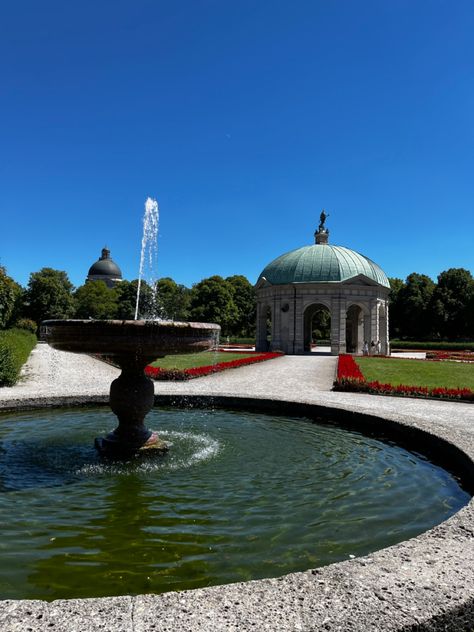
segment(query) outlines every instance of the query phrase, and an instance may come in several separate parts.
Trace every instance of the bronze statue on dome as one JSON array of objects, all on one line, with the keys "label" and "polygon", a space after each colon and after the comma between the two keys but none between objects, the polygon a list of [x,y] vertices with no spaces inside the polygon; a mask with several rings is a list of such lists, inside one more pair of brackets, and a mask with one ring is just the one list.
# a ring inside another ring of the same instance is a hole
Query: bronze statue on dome
[{"label": "bronze statue on dome", "polygon": [[320,223],[318,228],[318,232],[322,232],[327,230],[324,225],[327,218],[328,216],[329,218],[329,214],[326,214],[325,210],[323,209],[320,215]]}]

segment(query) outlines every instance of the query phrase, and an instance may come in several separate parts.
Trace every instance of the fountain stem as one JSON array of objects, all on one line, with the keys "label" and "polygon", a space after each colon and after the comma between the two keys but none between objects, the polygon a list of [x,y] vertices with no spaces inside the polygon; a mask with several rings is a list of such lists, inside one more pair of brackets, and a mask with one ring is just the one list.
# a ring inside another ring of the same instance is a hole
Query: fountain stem
[{"label": "fountain stem", "polygon": [[166,444],[159,439],[157,435],[144,426],[144,418],[152,408],[154,403],[154,384],[143,372],[150,359],[137,356],[130,357],[117,355],[116,360],[122,370],[121,375],[112,382],[110,389],[110,405],[119,422],[118,426],[104,438],[96,438],[96,447],[104,455],[122,456],[127,454],[131,455],[142,449],[154,448],[163,452],[167,450]]}]

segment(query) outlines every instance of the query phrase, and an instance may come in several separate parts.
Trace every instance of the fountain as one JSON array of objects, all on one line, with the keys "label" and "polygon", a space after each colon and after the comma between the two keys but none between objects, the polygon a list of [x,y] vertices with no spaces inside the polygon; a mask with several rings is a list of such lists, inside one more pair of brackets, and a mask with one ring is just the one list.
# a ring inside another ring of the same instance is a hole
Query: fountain
[{"label": "fountain", "polygon": [[144,370],[149,363],[165,355],[209,350],[214,346],[221,326],[215,324],[156,320],[138,320],[138,314],[141,282],[147,265],[155,281],[158,227],[158,202],[148,196],[145,208],[135,315],[135,320],[47,320],[42,323],[42,336],[49,345],[58,350],[89,354],[109,359],[121,368],[122,373],[110,386],[110,407],[120,421],[117,428],[105,437],[97,438],[94,444],[101,454],[116,457],[128,457],[139,451],[152,449],[161,452],[167,451],[169,445],[159,439],[158,435],[145,427],[144,418],[154,405],[154,388],[152,380],[145,375]]},{"label": "fountain", "polygon": [[100,453],[109,456],[126,458],[140,451],[151,449],[164,452],[169,448],[158,436],[144,425],[144,418],[154,405],[154,384],[144,373],[145,367],[156,358],[171,354],[196,352],[212,349],[220,329],[220,325],[204,323],[143,320],[49,320],[42,323],[42,334],[45,341],[54,349],[71,352],[89,354],[110,359],[122,369],[121,375],[112,382],[110,390],[110,407],[119,420],[118,427],[105,437],[96,439],[95,444]]}]

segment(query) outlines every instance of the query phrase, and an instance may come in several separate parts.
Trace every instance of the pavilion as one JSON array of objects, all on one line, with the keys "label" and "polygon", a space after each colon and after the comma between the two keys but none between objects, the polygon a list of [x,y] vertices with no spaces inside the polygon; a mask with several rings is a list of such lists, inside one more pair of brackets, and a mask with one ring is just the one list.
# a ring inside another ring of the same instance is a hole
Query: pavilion
[{"label": "pavilion", "polygon": [[331,318],[330,337],[331,354],[350,353],[362,354],[366,341],[370,351],[384,355],[389,353],[389,336],[388,332],[389,316],[388,297],[390,289],[388,278],[380,267],[368,258],[349,248],[329,244],[329,230],[324,226],[327,216],[323,209],[318,228],[315,233],[315,243],[283,254],[268,264],[261,273],[256,284],[257,300],[257,323],[256,350],[280,350],[287,354],[302,354],[310,352],[312,348],[313,317],[319,310],[328,310]]}]

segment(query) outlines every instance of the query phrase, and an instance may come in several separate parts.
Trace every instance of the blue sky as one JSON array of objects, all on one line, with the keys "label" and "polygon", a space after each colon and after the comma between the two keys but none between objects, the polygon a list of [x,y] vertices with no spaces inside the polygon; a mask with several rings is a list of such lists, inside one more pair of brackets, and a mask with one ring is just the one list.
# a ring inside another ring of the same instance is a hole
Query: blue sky
[{"label": "blue sky", "polygon": [[127,279],[138,277],[143,210],[147,196],[157,198],[160,207],[159,274],[189,286],[207,276],[243,274],[254,283],[264,266],[282,253],[312,243],[322,207],[329,213],[330,242],[355,249],[379,263],[388,275],[404,278],[414,270],[434,277],[449,267],[464,267],[474,272],[474,73],[474,3],[470,0],[287,0],[183,0],[174,2],[154,0],[6,1],[0,3],[0,263],[23,286],[31,273],[45,266],[66,270],[75,286],[81,285],[105,243]]}]

